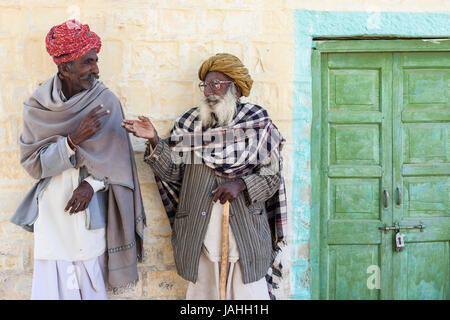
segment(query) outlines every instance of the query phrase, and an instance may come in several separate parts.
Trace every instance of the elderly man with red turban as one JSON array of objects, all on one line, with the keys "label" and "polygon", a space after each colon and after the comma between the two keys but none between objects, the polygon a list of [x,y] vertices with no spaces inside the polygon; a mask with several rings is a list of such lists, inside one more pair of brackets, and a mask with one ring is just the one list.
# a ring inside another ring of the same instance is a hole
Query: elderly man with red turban
[{"label": "elderly man with red turban", "polygon": [[[224,299],[265,299],[274,298],[272,276],[280,276],[280,250],[285,240],[286,206],[285,188],[281,170],[281,151],[284,140],[265,109],[255,104],[240,102],[240,96],[249,96],[253,81],[240,59],[233,55],[224,53],[212,56],[201,65],[198,74],[201,81],[199,86],[205,95],[198,105],[177,118],[168,139],[159,139],[157,132],[148,118],[140,116],[138,120],[123,120],[122,125],[136,136],[148,139],[144,159],[153,170],[165,209],[172,226],[172,245],[178,274],[189,282],[186,299],[218,299],[220,290]],[[229,233],[228,252],[221,252],[221,242],[222,206],[229,201]],[[229,261],[227,269],[219,268],[222,258]],[[225,280],[221,289],[219,283],[221,277]]]},{"label": "elderly man with red turban", "polygon": [[101,39],[89,27],[73,19],[51,28],[45,40],[47,50],[57,66],[58,73],[38,87],[24,103],[23,116],[23,129],[20,139],[20,162],[30,176],[38,180],[19,206],[11,221],[29,231],[34,232],[34,268],[31,299],[107,299],[107,290],[130,286],[138,281],[137,264],[142,258],[143,232],[145,217],[131,143],[127,132],[119,126],[124,116],[119,99],[99,80],[98,55],[101,47]]}]

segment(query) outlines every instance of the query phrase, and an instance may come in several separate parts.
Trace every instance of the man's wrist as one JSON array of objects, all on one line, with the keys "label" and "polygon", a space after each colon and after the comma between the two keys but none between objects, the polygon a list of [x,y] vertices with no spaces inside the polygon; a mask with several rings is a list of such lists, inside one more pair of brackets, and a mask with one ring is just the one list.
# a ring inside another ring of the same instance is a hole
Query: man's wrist
[{"label": "man's wrist", "polygon": [[157,145],[159,141],[159,137],[157,135],[153,138],[148,139],[153,149],[154,148],[157,146]]},{"label": "man's wrist", "polygon": [[84,185],[91,190],[92,193],[95,193],[95,191],[93,187],[88,181],[84,180],[83,180],[81,184],[80,183],[80,187],[82,185]]},{"label": "man's wrist", "polygon": [[237,181],[239,182],[241,187],[241,191],[245,191],[247,188],[245,181],[241,178],[240,177]]},{"label": "man's wrist", "polygon": [[69,134],[67,137],[67,141],[69,146],[72,150],[76,150],[74,149],[78,146],[77,145],[73,140],[73,139]]}]

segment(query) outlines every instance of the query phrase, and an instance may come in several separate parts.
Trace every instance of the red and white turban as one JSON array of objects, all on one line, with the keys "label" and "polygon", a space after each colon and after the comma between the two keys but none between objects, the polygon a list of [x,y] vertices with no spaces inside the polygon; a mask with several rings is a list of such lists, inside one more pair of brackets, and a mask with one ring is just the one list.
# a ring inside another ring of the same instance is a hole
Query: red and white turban
[{"label": "red and white turban", "polygon": [[99,53],[101,46],[101,40],[99,36],[90,30],[87,24],[84,25],[75,20],[69,20],[61,24],[53,27],[52,27],[48,33],[45,40],[46,44],[46,49],[57,65],[63,62],[72,61],[84,55],[88,51],[95,48]]}]

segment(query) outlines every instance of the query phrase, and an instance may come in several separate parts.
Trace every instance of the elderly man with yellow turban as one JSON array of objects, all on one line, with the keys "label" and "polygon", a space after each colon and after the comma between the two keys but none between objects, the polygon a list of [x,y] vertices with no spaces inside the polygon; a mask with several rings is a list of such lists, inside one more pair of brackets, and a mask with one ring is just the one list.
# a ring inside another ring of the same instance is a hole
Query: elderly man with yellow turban
[{"label": "elderly man with yellow turban", "polygon": [[46,48],[58,68],[57,74],[39,86],[24,103],[23,114],[23,131],[20,138],[20,160],[23,167],[36,181],[10,221],[34,233],[34,266],[31,299],[107,299],[107,288],[119,288],[135,284],[138,279],[137,262],[142,258],[143,230],[145,219],[132,148],[128,133],[119,126],[124,117],[120,101],[103,83],[99,82],[98,54],[101,47],[101,40],[89,27],[72,19],[51,28],[46,37]]},{"label": "elderly man with yellow turban", "polygon": [[247,69],[235,55],[223,53],[211,57],[201,65],[198,74],[201,81],[199,86],[205,94],[198,106],[189,110],[176,120],[169,138],[160,140],[155,128],[147,117],[140,116],[138,120],[123,120],[122,125],[135,136],[148,139],[144,159],[153,170],[160,194],[172,228],[172,244],[176,266],[179,275],[189,281],[186,299],[218,299],[221,255],[222,206],[229,201],[229,222],[228,265],[226,277],[226,299],[265,299],[274,298],[272,276],[280,274],[279,250],[285,239],[284,227],[286,222],[286,203],[284,182],[281,172],[281,150],[284,140],[265,109],[252,103],[240,103],[240,97],[249,95],[253,82]]}]

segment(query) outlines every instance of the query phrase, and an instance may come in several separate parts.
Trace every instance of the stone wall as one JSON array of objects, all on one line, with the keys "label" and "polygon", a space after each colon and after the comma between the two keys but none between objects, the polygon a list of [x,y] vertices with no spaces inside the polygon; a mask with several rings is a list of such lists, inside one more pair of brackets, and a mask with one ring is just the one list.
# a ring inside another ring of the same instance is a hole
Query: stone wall
[{"label": "stone wall", "polygon": [[[33,262],[33,235],[8,222],[10,217],[25,194],[34,182],[20,166],[18,141],[21,130],[22,102],[37,86],[55,73],[56,67],[45,49],[44,38],[50,27],[73,17],[89,25],[102,39],[103,44],[99,57],[100,79],[118,96],[128,117],[134,118],[141,114],[149,116],[162,136],[166,136],[177,115],[194,106],[199,96],[197,72],[203,60],[218,52],[228,52],[239,56],[250,71],[255,82],[249,101],[266,107],[286,139],[290,140],[290,121],[292,93],[292,66],[293,62],[292,37],[292,11],[267,1],[73,1],[68,6],[66,1],[8,1],[0,1],[0,80],[3,85],[0,100],[0,298],[13,299],[26,299],[30,296]],[[148,227],[145,232],[145,261],[139,265],[140,281],[136,288],[110,298],[180,299],[184,297],[187,283],[176,274],[170,240],[171,232],[151,170],[143,161],[142,144],[135,140],[135,154],[147,218]]]},{"label": "stone wall", "polygon": [[[33,263],[33,235],[10,223],[9,219],[25,194],[34,182],[19,165],[19,151],[18,142],[21,130],[22,102],[37,86],[55,73],[56,67],[46,51],[44,40],[49,28],[70,18],[75,18],[89,25],[102,39],[103,44],[99,57],[100,78],[119,97],[128,118],[136,118],[140,113],[151,118],[161,136],[166,136],[176,116],[195,105],[199,96],[197,70],[203,60],[216,53],[227,52],[237,55],[248,68],[255,82],[249,100],[266,108],[287,141],[283,154],[285,158],[285,176],[288,200],[294,190],[300,190],[298,196],[306,203],[310,202],[310,185],[295,188],[293,155],[302,151],[294,149],[296,137],[292,133],[294,97],[294,11],[299,10],[346,11],[441,11],[449,9],[449,0],[419,0],[413,1],[397,0],[347,1],[244,0],[169,0],[165,1],[129,0],[68,1],[58,0],[0,0],[0,82],[2,86],[0,93],[0,299],[28,299],[30,295]],[[148,227],[145,232],[145,261],[139,265],[140,283],[135,289],[113,295],[111,299],[183,299],[187,283],[176,274],[170,240],[171,230],[163,209],[151,170],[143,163],[142,142],[134,140],[138,169],[147,217]],[[297,242],[302,236],[291,232],[288,239],[294,245],[285,251],[285,275],[278,293],[279,299],[293,298],[291,283],[309,288],[309,278],[296,279],[289,273],[292,259],[309,259],[309,241]],[[301,157],[295,165],[308,171],[310,164]],[[288,207],[290,222],[296,213],[289,200]]]}]

